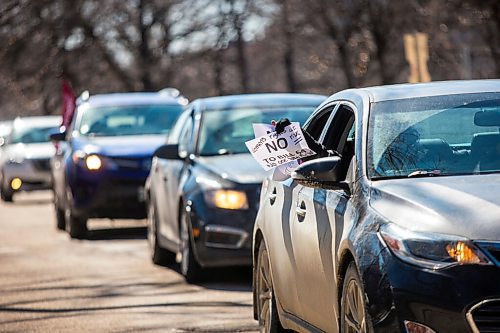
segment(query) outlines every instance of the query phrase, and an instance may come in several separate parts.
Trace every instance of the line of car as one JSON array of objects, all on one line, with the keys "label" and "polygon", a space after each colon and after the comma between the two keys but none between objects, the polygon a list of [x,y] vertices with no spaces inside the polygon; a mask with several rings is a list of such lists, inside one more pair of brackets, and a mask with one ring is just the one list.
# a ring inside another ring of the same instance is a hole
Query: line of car
[{"label": "line of car", "polygon": [[[253,265],[254,316],[263,332],[399,332],[416,333],[457,332],[500,332],[500,203],[499,199],[500,145],[500,79],[409,84],[345,90],[329,97],[309,94],[256,94],[201,98],[188,103],[178,94],[144,93],[95,95],[80,102],[71,125],[66,131],[50,135],[57,147],[51,165],[57,228],[66,229],[74,239],[88,236],[87,219],[96,217],[117,218],[147,218],[147,236],[152,262],[163,265],[178,262],[182,274],[189,283],[201,280],[207,267]],[[322,158],[305,158],[290,177],[264,172],[248,152],[244,142],[254,138],[253,123],[270,123],[283,117],[300,123],[307,132],[328,150],[341,153]],[[2,176],[2,199],[12,199],[14,181],[10,174]]]}]

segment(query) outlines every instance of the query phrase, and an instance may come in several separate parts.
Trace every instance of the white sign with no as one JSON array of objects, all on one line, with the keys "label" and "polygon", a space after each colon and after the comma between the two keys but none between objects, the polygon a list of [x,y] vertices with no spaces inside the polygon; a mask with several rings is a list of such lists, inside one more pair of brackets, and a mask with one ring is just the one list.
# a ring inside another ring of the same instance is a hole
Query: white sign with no
[{"label": "white sign with no", "polygon": [[273,128],[268,125],[260,126],[261,124],[254,124],[254,131],[258,128],[266,132],[266,134],[246,142],[247,147],[253,156],[266,171],[289,162],[315,154],[308,146],[302,132],[299,122],[293,122],[285,128],[284,132],[278,135],[276,132],[268,132]]}]

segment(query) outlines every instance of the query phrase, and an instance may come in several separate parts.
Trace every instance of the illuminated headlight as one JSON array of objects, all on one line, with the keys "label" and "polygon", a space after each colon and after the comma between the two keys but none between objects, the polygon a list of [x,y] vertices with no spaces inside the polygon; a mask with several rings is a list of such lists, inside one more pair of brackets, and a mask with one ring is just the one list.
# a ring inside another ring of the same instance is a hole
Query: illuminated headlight
[{"label": "illuminated headlight", "polygon": [[215,207],[224,209],[237,210],[248,209],[248,203],[246,193],[242,191],[234,190],[229,190],[220,189],[216,190],[211,190],[205,191],[205,201]]},{"label": "illuminated headlight", "polygon": [[440,269],[455,265],[476,264],[492,264],[486,256],[469,240],[465,238],[451,235],[428,233],[423,233],[407,230],[390,223],[381,226],[379,236],[395,256],[408,263],[431,269]]},{"label": "illuminated headlight", "polygon": [[17,178],[13,178],[11,182],[11,188],[14,190],[18,190],[20,189],[22,185],[22,181],[21,179],[16,177]]},{"label": "illuminated headlight", "polygon": [[100,170],[103,166],[104,162],[103,157],[101,157],[95,154],[90,154],[88,155],[81,151],[76,151],[73,155],[72,157],[74,162],[78,163],[86,168],[91,171],[95,171]]},{"label": "illuminated headlight", "polygon": [[93,170],[91,171],[99,170],[102,166],[102,161],[100,157],[96,155],[88,155],[85,159],[85,164],[88,170]]}]

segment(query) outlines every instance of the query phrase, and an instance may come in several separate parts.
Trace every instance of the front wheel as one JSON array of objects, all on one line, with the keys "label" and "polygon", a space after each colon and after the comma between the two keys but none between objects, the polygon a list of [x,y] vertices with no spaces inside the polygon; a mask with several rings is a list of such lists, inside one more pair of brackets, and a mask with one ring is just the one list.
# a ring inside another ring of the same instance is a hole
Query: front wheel
[{"label": "front wheel", "polygon": [[341,302],[341,333],[372,333],[371,321],[366,309],[365,295],[363,289],[363,285],[359,276],[355,263],[351,262],[349,265],[344,279]]},{"label": "front wheel", "polygon": [[0,197],[3,201],[8,202],[12,202],[13,200],[13,191],[9,190],[6,185],[5,182],[5,177],[3,176],[1,177],[0,190]]},{"label": "front wheel", "polygon": [[161,265],[166,265],[175,262],[175,254],[161,247],[158,241],[158,222],[157,211],[156,206],[152,197],[148,204],[147,229],[147,235],[149,248],[152,260],[154,264]]},{"label": "front wheel", "polygon": [[86,218],[78,217],[74,216],[70,208],[65,209],[65,218],[66,228],[71,238],[76,239],[85,239],[88,235],[87,220]]},{"label": "front wheel", "polygon": [[194,245],[192,239],[190,227],[189,218],[186,211],[184,209],[181,214],[180,228],[181,254],[181,274],[185,277],[186,281],[190,283],[198,281],[200,279],[202,270],[193,253]]},{"label": "front wheel", "polygon": [[260,333],[273,333],[286,332],[286,330],[282,327],[277,310],[276,301],[273,290],[273,285],[271,275],[268,252],[264,242],[260,243],[257,261],[255,287],[257,295],[256,299],[257,301],[257,311]]},{"label": "front wheel", "polygon": [[64,209],[60,207],[59,201],[57,197],[57,195],[54,190],[53,192],[54,198],[54,205],[56,217],[56,225],[57,229],[61,230],[65,230],[66,226],[66,220],[65,213]]}]

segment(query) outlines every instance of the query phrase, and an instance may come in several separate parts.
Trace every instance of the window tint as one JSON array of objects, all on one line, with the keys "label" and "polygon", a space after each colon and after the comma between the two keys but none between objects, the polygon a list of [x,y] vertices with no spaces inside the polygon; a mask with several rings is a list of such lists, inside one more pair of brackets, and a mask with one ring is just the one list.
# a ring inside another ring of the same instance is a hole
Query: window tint
[{"label": "window tint", "polygon": [[305,127],[307,131],[315,140],[320,141],[322,132],[330,123],[329,121],[330,117],[337,106],[338,105],[329,105],[322,110],[317,113],[314,118],[309,121]]},{"label": "window tint", "polygon": [[179,143],[179,154],[181,157],[185,157],[191,152],[192,148],[192,139],[193,133],[194,121],[192,116],[189,116],[186,121],[185,125],[182,128],[180,135],[178,145]]},{"label": "window tint", "polygon": [[453,174],[465,174],[500,171],[500,94],[495,93],[451,95],[381,102],[372,104],[370,115],[368,134],[368,164],[369,176],[376,178],[381,177],[404,177],[424,171],[442,175]]},{"label": "window tint", "polygon": [[78,130],[82,135],[91,136],[111,136],[134,135],[159,134],[168,134],[173,126],[182,110],[181,105],[145,105],[143,106],[126,106],[108,107],[90,108],[84,111]]}]

